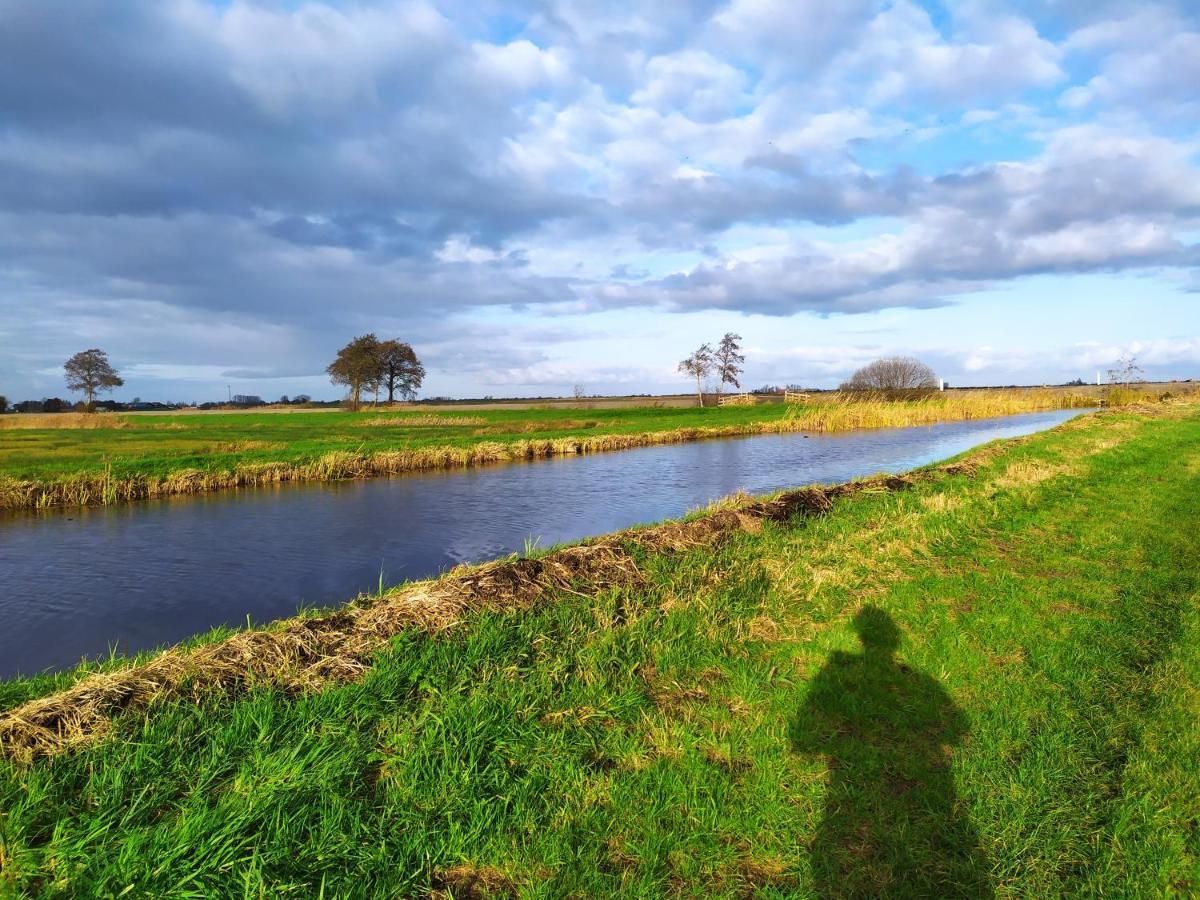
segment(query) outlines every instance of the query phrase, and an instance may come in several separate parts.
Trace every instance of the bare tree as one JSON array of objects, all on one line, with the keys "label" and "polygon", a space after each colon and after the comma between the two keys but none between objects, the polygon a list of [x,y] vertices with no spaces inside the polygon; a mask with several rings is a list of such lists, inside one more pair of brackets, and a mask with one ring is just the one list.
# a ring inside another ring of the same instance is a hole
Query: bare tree
[{"label": "bare tree", "polygon": [[857,370],[848,381],[842,384],[841,389],[851,391],[906,392],[937,390],[939,382],[931,367],[913,358],[896,356],[876,360]]},{"label": "bare tree", "polygon": [[713,359],[718,380],[718,393],[725,384],[730,384],[735,388],[740,388],[740,382],[739,377],[743,371],[742,364],[745,360],[745,356],[741,353],[741,336],[731,332],[727,332],[719,343],[714,354]]},{"label": "bare tree", "polygon": [[573,395],[576,400],[583,399],[586,395],[586,389],[584,385],[578,383],[573,386]]},{"label": "bare tree", "polygon": [[65,378],[68,388],[73,391],[81,391],[85,394],[87,411],[93,411],[96,392],[111,390],[124,384],[117,371],[109,362],[106,352],[96,347],[74,354],[64,365]]},{"label": "bare tree", "polygon": [[1126,384],[1144,381],[1145,377],[1144,371],[1137,363],[1136,357],[1131,354],[1119,358],[1114,367],[1108,370],[1109,382],[1113,384]]},{"label": "bare tree", "polygon": [[379,349],[382,368],[382,383],[388,390],[388,403],[394,403],[397,392],[404,399],[414,399],[425,374],[425,370],[410,344],[394,340],[381,342]]},{"label": "bare tree", "polygon": [[356,411],[360,408],[362,392],[376,390],[384,378],[383,367],[380,351],[381,344],[376,336],[372,333],[355,338],[339,351],[334,361],[326,368],[332,383],[347,386],[351,409]]},{"label": "bare tree", "polygon": [[688,357],[681,361],[678,366],[678,372],[695,378],[696,382],[699,405],[703,407],[703,399],[702,382],[711,372],[713,364],[713,350],[710,344],[704,343]]}]

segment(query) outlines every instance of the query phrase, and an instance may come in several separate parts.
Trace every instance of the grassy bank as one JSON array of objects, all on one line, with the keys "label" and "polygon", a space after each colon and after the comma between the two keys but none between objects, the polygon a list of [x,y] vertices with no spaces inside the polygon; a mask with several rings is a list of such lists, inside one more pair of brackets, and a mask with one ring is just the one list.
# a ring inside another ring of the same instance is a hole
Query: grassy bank
[{"label": "grassy bank", "polygon": [[[203,641],[138,681],[117,661],[103,678],[77,673],[2,684],[3,706],[41,701],[70,686],[97,710],[78,745],[26,761],[0,760],[0,890],[44,896],[385,896],[447,891],[456,896],[793,896],[857,894],[1188,895],[1200,890],[1200,839],[1194,802],[1200,794],[1200,556],[1195,499],[1200,487],[1200,412],[1171,404],[1153,414],[1117,411],[973,454],[966,462],[845,490],[794,492],[771,502],[736,502],[694,519],[400,589],[346,611],[257,633]],[[1,726],[11,752],[16,728],[10,714]]]},{"label": "grassy bank", "polygon": [[587,453],[721,437],[801,430],[819,432],[929,424],[1095,404],[1088,396],[1053,389],[940,394],[925,400],[901,402],[847,401],[834,395],[805,406],[776,405],[701,409],[674,408],[495,410],[463,412],[394,412],[192,415],[75,416],[58,421],[79,427],[40,428],[12,427],[30,423],[23,417],[0,418],[0,509],[109,504],[145,498],[296,481],[327,481]]}]

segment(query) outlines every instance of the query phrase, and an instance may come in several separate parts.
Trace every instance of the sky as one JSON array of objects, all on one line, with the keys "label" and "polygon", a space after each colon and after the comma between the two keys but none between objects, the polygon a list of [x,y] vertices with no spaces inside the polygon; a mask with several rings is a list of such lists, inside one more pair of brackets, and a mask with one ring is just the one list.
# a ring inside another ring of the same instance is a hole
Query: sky
[{"label": "sky", "polygon": [[829,388],[878,355],[918,355],[952,384],[1036,384],[1088,379],[1132,353],[1151,379],[1200,377],[1200,4],[1194,0],[839,0],[636,0],[448,0],[444,2],[268,2],[264,0],[0,0],[0,393],[13,399],[66,395],[61,363],[76,350],[103,347],[127,381],[115,398],[191,402],[242,394],[340,396],[323,371],[341,345],[366,331],[411,342],[428,369],[422,396],[480,397],[688,391],[675,365],[700,343],[738,332],[747,357],[743,387],[790,383]]}]

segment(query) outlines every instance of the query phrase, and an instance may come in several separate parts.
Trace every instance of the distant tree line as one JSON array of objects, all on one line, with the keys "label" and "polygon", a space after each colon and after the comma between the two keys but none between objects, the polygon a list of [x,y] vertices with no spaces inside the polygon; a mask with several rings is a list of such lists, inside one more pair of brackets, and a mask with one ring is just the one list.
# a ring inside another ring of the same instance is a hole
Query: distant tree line
[{"label": "distant tree line", "polygon": [[[373,332],[355,338],[340,350],[327,368],[332,383],[346,387],[350,408],[359,410],[364,394],[386,392],[389,404],[400,398],[414,401],[426,371],[410,344],[397,340],[381,341]],[[75,403],[54,396],[14,403],[0,394],[0,414],[40,412],[174,410],[198,404],[142,402],[139,397],[128,403],[97,399],[98,395],[125,384],[103,349],[91,348],[72,355],[63,365],[67,388],[83,394],[84,400]],[[911,396],[932,392],[946,386],[928,365],[912,357],[892,356],[871,361],[854,372],[837,390],[853,393]],[[678,364],[678,371],[695,381],[699,405],[703,406],[706,383],[713,379],[718,394],[728,385],[740,390],[745,359],[739,334],[727,332],[715,347],[707,341]],[[1117,385],[1145,381],[1145,374],[1134,355],[1122,356],[1107,373],[1109,383]],[[257,395],[237,394],[228,402],[199,403],[199,409],[266,406],[272,403]],[[305,393],[292,396],[282,395],[276,403],[282,405],[328,406],[333,402],[315,402]],[[754,393],[777,394],[789,390],[806,390],[796,383],[784,386],[764,385]],[[577,400],[587,396],[585,385],[576,384],[572,392]],[[436,397],[421,402],[454,402],[448,397]],[[1066,386],[1084,386],[1084,379],[1073,379]]]}]

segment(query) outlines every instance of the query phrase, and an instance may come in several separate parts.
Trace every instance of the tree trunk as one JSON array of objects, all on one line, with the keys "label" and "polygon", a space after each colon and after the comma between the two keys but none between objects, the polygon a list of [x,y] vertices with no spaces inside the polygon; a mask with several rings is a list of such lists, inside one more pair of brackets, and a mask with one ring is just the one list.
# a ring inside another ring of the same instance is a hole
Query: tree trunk
[{"label": "tree trunk", "polygon": [[698,402],[701,409],[704,405],[703,396],[701,386],[701,379],[698,374],[696,378],[697,382]]}]

